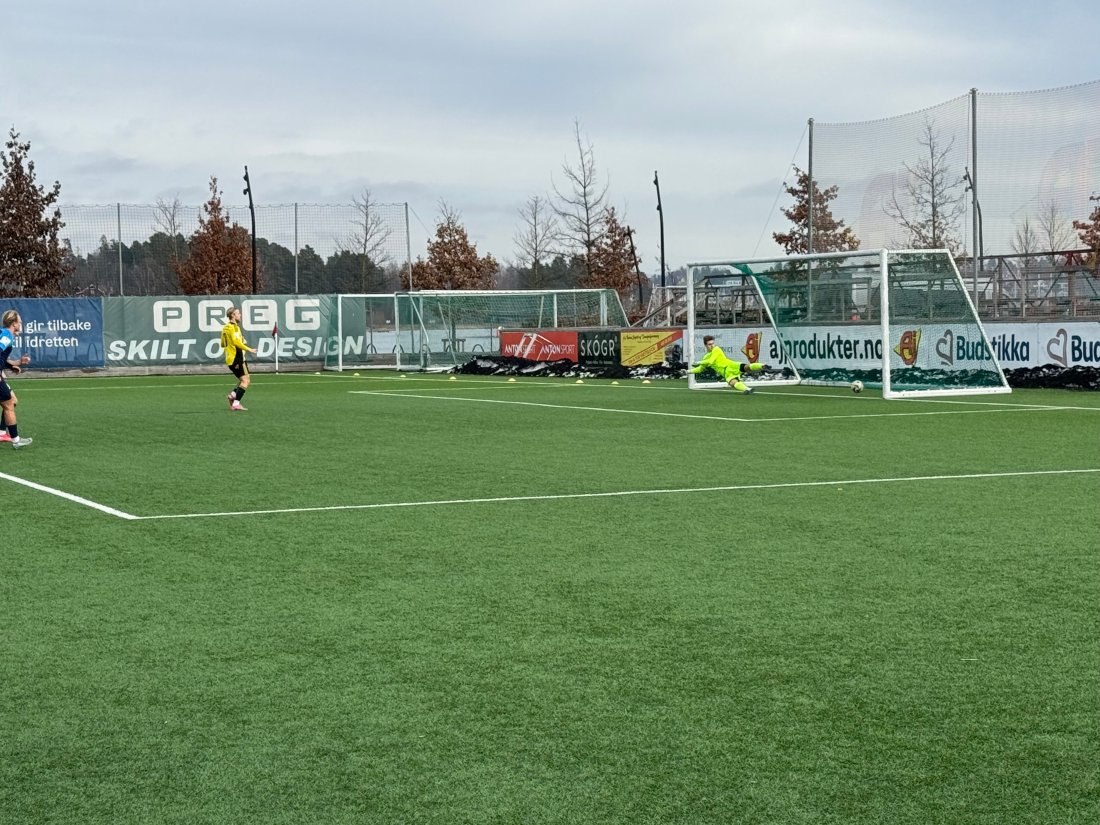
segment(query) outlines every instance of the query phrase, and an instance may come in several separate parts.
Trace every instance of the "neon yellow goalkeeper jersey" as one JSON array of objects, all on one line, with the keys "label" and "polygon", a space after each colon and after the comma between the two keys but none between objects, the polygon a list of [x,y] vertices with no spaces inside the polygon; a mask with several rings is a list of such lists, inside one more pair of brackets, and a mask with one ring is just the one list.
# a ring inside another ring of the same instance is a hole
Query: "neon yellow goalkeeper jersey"
[{"label": "neon yellow goalkeeper jersey", "polygon": [[715,345],[690,372],[698,374],[709,367],[719,374],[723,379],[727,380],[731,377],[740,375],[741,371],[740,363],[732,360],[727,357],[721,347]]},{"label": "neon yellow goalkeeper jersey", "polygon": [[242,350],[247,346],[240,328],[237,324],[231,322],[224,325],[221,334],[221,344],[225,351],[225,364],[232,365],[237,357],[238,350]]}]

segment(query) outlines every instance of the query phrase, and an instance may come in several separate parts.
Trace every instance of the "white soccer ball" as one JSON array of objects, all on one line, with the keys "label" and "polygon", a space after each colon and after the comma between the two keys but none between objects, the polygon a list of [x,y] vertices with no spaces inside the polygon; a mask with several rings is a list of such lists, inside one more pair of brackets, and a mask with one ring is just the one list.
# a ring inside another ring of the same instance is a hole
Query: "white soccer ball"
[{"label": "white soccer ball", "polygon": [[851,389],[853,393],[860,393],[864,388],[863,382],[859,380],[856,380],[851,383]]}]

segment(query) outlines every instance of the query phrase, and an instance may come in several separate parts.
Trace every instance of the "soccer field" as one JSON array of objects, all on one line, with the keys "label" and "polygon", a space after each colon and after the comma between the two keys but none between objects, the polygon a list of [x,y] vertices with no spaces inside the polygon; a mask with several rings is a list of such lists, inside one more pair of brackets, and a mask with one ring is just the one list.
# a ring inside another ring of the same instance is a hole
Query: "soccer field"
[{"label": "soccer field", "polygon": [[0,596],[0,822],[9,823],[809,823],[1095,823],[1100,808],[1100,394],[1041,391],[953,399],[885,401],[874,391],[767,386],[748,398],[729,391],[690,392],[683,381],[542,380],[374,374],[256,374],[241,414],[226,409],[231,375],[15,380],[21,433],[36,441],[20,452],[0,444],[5,533]]}]

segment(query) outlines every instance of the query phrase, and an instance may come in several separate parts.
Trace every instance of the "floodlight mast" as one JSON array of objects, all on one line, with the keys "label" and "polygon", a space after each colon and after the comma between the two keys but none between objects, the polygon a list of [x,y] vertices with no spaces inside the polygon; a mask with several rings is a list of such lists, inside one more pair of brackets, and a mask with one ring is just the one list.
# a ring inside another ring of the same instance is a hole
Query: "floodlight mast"
[{"label": "floodlight mast", "polygon": [[256,219],[249,174],[247,165],[246,164],[243,178],[245,182],[245,188],[242,193],[248,196],[248,200],[251,219],[251,270],[252,294],[256,294],[257,290],[257,251],[256,228]]},{"label": "floodlight mast", "polygon": [[655,170],[653,182],[656,188],[657,200],[657,210],[659,214],[660,240],[660,257],[661,273],[660,282],[662,289],[666,286],[665,242],[663,212],[657,170]]}]

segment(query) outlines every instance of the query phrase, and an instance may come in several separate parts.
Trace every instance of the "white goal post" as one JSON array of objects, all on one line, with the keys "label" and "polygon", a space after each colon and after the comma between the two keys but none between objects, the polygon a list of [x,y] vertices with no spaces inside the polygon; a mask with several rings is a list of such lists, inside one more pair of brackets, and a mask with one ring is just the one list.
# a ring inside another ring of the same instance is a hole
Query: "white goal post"
[{"label": "white goal post", "polygon": [[[692,263],[688,265],[686,350],[688,363],[698,362],[703,354],[702,336],[712,333],[730,358],[785,367],[792,374],[784,383],[846,385],[856,380],[882,388],[885,398],[1007,393],[1011,391],[954,260],[947,250],[876,250]],[[688,377],[691,388],[723,387],[723,382]]]}]

